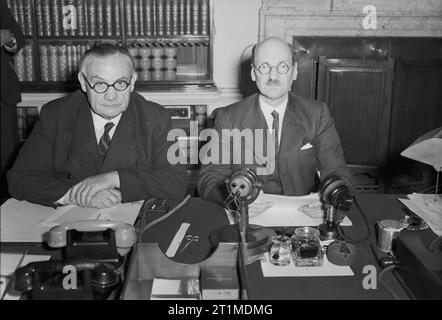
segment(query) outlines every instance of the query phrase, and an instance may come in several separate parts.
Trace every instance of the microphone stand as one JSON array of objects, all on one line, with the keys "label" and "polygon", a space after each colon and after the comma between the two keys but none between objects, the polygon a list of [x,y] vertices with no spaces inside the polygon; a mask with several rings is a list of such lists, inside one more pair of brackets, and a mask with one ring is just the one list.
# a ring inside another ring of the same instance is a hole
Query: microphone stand
[{"label": "microphone stand", "polygon": [[330,204],[326,204],[327,214],[327,218],[325,223],[321,224],[318,228],[320,232],[320,236],[321,240],[334,240],[338,239],[338,225],[336,221],[337,210],[334,206]]}]

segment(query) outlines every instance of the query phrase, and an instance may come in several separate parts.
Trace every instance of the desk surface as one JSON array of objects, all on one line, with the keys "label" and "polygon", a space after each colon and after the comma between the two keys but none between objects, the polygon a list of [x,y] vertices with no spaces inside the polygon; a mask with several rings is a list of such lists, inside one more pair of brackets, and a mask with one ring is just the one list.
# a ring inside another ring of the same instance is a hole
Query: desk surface
[{"label": "desk surface", "polygon": [[[364,267],[368,265],[374,266],[379,274],[382,269],[378,266],[370,242],[376,247],[375,223],[383,219],[403,216],[402,204],[397,200],[397,196],[387,195],[361,194],[356,198],[359,206],[368,219],[371,234],[369,240],[357,245],[358,253],[356,262],[352,267],[354,277],[263,277],[259,260],[247,266],[247,277],[248,295],[250,299],[371,299],[392,299],[391,295],[380,283],[376,289],[367,290],[363,288],[363,280],[367,273],[363,273]],[[223,208],[198,198],[191,198],[186,205],[170,217],[148,230],[142,237],[142,242],[157,242],[162,250],[166,251],[173,237],[183,222],[191,223],[187,234],[199,235],[201,240],[197,243],[191,244],[186,250],[172,258],[173,261],[185,263],[195,263],[205,259],[213,252],[213,247],[210,243],[209,238],[210,232],[223,225],[227,225],[228,221]],[[350,227],[343,227],[344,233],[349,237],[356,240],[365,236],[367,231],[362,215],[357,206],[353,205],[348,214],[354,225]],[[384,280],[394,292],[402,299],[408,298],[395,277],[392,273],[387,273]]]},{"label": "desk surface", "polygon": [[[290,299],[393,299],[391,295],[379,282],[376,289],[367,290],[363,288],[363,279],[367,274],[363,272],[364,267],[368,265],[374,266],[379,274],[381,270],[377,263],[370,244],[376,247],[375,223],[383,219],[403,216],[402,204],[398,201],[396,195],[360,194],[357,198],[357,203],[368,219],[371,234],[369,239],[361,244],[357,244],[358,253],[356,263],[351,267],[355,275],[350,277],[263,277],[259,260],[247,266],[247,287],[249,299],[275,299],[279,300]],[[167,249],[172,239],[183,222],[191,223],[187,234],[200,235],[200,241],[192,244],[181,253],[177,252],[176,256],[170,260],[183,263],[197,263],[207,258],[215,250],[209,240],[210,233],[221,226],[229,224],[223,208],[217,205],[198,198],[191,198],[182,208],[164,220],[150,228],[141,237],[141,242],[157,243],[164,253]],[[357,240],[365,236],[367,231],[362,215],[357,206],[353,205],[348,214],[354,225],[350,227],[343,227],[344,233],[349,237]],[[22,251],[26,248],[30,253],[39,254],[51,254],[53,258],[57,259],[61,257],[60,250],[49,249],[43,244],[9,244],[1,243],[1,252]],[[387,273],[385,279],[391,289],[402,299],[408,298],[393,273]],[[156,217],[148,217],[148,222]]]}]

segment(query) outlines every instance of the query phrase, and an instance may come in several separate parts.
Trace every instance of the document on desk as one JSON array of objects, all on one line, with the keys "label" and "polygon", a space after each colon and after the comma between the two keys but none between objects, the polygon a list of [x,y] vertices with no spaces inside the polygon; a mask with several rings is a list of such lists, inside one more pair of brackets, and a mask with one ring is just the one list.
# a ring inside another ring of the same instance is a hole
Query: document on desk
[{"label": "document on desk", "polygon": [[[249,212],[249,223],[264,226],[316,226],[321,224],[324,222],[324,218],[312,218],[298,209],[302,206],[318,201],[319,197],[317,193],[304,196],[288,196],[269,194],[262,193],[257,200],[267,202],[271,204],[271,206],[263,212],[255,215],[253,212]],[[351,226],[352,224],[348,217],[345,217],[341,225],[344,226]]]},{"label": "document on desk", "polygon": [[437,195],[436,201],[434,201],[434,194],[423,194],[414,193],[406,196],[410,199],[397,199],[400,201],[409,209],[425,221],[433,232],[439,236],[442,236],[442,195]]},{"label": "document on desk", "polygon": [[354,276],[352,269],[348,266],[341,266],[335,265],[328,261],[327,257],[328,256],[324,255],[323,266],[307,267],[296,267],[292,258],[289,265],[285,266],[278,266],[274,265],[269,262],[269,254],[265,253],[261,259],[261,267],[264,277],[308,277],[331,276]]},{"label": "document on desk", "polygon": [[[11,281],[13,274],[18,267],[25,266],[31,262],[46,261],[50,259],[50,255],[27,255],[23,257],[24,253],[19,254],[11,253],[0,253],[0,259],[1,263],[0,264],[1,275],[0,282],[0,296],[5,300],[17,300],[20,298],[20,294],[13,289]],[[8,289],[5,295],[4,296],[5,289]]]},{"label": "document on desk", "polygon": [[109,220],[125,222],[134,225],[143,201],[121,204],[110,208],[102,209],[87,209],[72,205],[64,206],[57,209],[14,199],[10,199],[1,206],[1,213],[0,234],[2,242],[43,242],[45,233],[52,227],[67,222],[79,220]]}]

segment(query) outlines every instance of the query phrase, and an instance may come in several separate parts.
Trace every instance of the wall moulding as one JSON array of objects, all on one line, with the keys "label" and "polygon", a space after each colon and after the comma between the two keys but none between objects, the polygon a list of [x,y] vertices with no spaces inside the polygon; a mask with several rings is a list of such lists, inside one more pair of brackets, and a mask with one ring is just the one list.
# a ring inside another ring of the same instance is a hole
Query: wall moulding
[{"label": "wall moulding", "polygon": [[433,1],[429,0],[421,2],[422,7],[416,8],[416,4],[406,0],[396,0],[386,1],[388,6],[378,0],[369,1],[376,9],[376,29],[365,29],[362,22],[367,15],[363,10],[368,1],[320,0],[263,0],[260,12],[259,39],[263,39],[270,36],[278,36],[292,43],[292,36],[344,36],[377,37],[442,37],[442,6],[439,1]]}]

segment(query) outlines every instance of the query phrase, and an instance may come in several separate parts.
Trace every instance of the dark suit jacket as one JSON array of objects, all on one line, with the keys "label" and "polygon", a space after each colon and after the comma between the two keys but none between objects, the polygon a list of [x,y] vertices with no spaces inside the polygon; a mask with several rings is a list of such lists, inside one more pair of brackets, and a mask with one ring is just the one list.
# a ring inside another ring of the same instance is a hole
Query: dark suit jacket
[{"label": "dark suit jacket", "polygon": [[42,108],[39,119],[30,136],[22,148],[14,165],[8,174],[9,190],[13,198],[51,206],[75,184],[87,177],[111,171],[118,170],[123,203],[152,197],[167,198],[182,198],[187,190],[187,176],[185,170],[177,166],[170,165],[167,159],[167,151],[171,143],[166,140],[171,124],[170,116],[166,109],[152,102],[147,101],[137,93],[132,93],[128,109],[123,113],[112,139],[106,158],[101,167],[97,149],[97,144],[90,107],[85,94],[79,90],[69,96],[50,102]]},{"label": "dark suit jacket", "polygon": [[[304,195],[315,191],[315,176],[317,169],[322,177],[335,172],[349,182],[350,187],[354,187],[351,174],[346,166],[342,148],[333,121],[325,104],[320,102],[290,94],[283,121],[278,170],[284,195]],[[259,97],[257,93],[239,102],[217,110],[215,121],[215,129],[237,129],[242,130],[246,128],[255,129],[267,129],[268,127],[259,105]],[[242,164],[236,165],[214,164],[203,165],[200,171],[198,190],[201,197],[217,202],[222,204],[227,196],[226,192],[225,181],[233,172],[245,166],[256,168],[263,165],[258,161],[251,166]],[[300,149],[309,142],[313,147],[309,149],[302,150]],[[265,182],[268,176],[263,174],[260,178]],[[246,148],[254,149],[249,144]],[[269,163],[264,164],[269,167]]]},{"label": "dark suit jacket", "polygon": [[[1,99],[3,103],[13,106],[21,101],[19,82],[13,66],[13,54],[9,52],[3,47],[1,49]],[[17,52],[24,46],[25,40],[20,27],[13,17],[5,1],[1,0],[0,3],[0,29],[7,29],[14,34],[14,36],[17,42]]]}]

